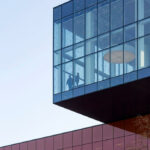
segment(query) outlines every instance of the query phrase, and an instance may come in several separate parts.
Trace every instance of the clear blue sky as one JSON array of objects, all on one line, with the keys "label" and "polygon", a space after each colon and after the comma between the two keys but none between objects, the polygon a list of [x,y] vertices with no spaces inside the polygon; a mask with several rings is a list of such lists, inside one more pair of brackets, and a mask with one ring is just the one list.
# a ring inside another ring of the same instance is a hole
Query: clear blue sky
[{"label": "clear blue sky", "polygon": [[0,0],[0,146],[11,144],[33,139],[68,131],[98,124],[100,123],[88,118],[56,106],[52,104],[52,8],[66,1],[64,0]]}]

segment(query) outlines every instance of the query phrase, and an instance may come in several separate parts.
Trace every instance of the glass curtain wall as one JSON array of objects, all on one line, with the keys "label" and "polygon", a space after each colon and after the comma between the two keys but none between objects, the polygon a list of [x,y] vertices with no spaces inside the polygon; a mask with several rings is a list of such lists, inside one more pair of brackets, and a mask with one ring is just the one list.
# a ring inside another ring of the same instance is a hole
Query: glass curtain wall
[{"label": "glass curtain wall", "polygon": [[[53,21],[54,29],[53,45],[54,57],[54,94],[64,93],[70,90],[73,94],[75,90],[77,96],[78,89],[82,89],[83,95],[88,87],[97,87],[106,87],[104,84],[107,82],[107,88],[113,85],[118,85],[117,79],[121,79],[125,84],[126,77],[130,78],[130,74],[135,73],[135,79],[137,79],[139,75],[137,71],[139,68],[141,71],[150,67],[150,0],[73,0],[55,8],[54,9],[54,23]],[[94,86],[89,86],[91,84]]]}]

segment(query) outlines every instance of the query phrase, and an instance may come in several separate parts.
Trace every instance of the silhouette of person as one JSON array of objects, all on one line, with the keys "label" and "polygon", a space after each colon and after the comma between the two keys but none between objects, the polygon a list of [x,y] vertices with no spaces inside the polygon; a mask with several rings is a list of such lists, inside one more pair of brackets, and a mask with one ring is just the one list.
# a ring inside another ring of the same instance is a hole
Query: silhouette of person
[{"label": "silhouette of person", "polygon": [[73,89],[72,88],[73,82],[73,78],[71,76],[70,74],[66,84],[68,85],[69,90]]},{"label": "silhouette of person", "polygon": [[80,79],[79,74],[78,72],[77,75],[75,77],[75,81],[77,88],[79,84],[79,77]]}]

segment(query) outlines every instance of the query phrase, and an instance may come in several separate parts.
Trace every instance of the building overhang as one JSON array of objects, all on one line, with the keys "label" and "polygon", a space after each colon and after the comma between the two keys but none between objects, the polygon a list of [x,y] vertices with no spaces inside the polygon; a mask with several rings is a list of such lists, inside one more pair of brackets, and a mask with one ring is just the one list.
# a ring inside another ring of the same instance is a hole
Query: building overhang
[{"label": "building overhang", "polygon": [[100,91],[88,94],[78,97],[63,101],[55,103],[56,105],[69,109],[73,111],[89,117],[105,123],[110,123],[116,121],[125,119],[133,117],[140,115],[144,115],[150,113],[150,77],[148,78],[141,79],[133,82],[128,83]]}]

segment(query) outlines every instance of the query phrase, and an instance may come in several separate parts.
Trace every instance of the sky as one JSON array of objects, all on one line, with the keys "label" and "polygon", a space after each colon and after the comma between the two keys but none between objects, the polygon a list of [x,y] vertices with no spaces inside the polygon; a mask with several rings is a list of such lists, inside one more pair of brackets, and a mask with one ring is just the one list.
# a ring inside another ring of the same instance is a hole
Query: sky
[{"label": "sky", "polygon": [[52,33],[53,35],[52,26],[53,7],[62,4],[68,0],[0,0],[0,146],[3,146],[39,138],[78,129],[99,124],[101,123],[94,120],[54,105],[52,103]]}]

